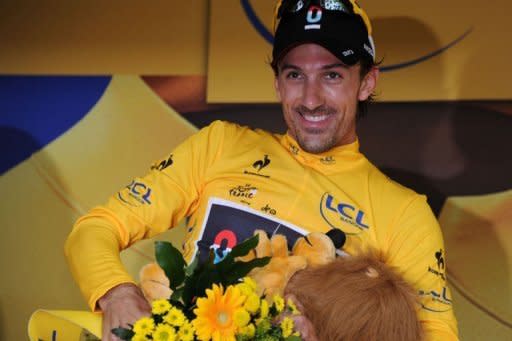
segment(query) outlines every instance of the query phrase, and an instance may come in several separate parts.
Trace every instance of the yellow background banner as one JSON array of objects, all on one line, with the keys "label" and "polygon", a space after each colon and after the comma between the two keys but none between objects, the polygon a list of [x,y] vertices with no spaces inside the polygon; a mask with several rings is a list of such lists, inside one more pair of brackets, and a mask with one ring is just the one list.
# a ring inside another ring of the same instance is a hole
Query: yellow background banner
[{"label": "yellow background banner", "polygon": [[182,75],[205,74],[208,2],[204,0],[170,1],[136,1],[132,0],[94,1],[77,0],[73,1],[50,1],[42,2],[27,0],[1,1],[0,6],[0,74],[67,74],[78,75],[117,74],[131,74],[160,75],[165,74]]}]

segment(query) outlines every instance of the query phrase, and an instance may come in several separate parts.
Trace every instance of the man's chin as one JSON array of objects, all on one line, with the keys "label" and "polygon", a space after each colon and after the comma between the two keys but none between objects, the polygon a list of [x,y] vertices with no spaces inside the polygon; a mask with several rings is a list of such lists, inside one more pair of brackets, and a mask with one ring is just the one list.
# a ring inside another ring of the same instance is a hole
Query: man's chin
[{"label": "man's chin", "polygon": [[329,143],[325,141],[320,140],[316,141],[307,140],[303,139],[299,139],[298,143],[303,150],[309,153],[316,154],[322,153],[327,151],[331,149],[333,146]]}]

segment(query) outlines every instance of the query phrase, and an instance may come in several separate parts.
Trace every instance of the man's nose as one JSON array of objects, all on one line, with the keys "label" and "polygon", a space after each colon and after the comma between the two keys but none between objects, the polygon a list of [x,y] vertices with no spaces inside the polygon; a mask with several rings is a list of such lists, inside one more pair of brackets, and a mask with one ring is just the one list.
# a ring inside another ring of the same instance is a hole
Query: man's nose
[{"label": "man's nose", "polygon": [[304,84],[302,102],[304,106],[311,110],[313,110],[324,104],[324,99],[322,93],[321,85],[315,80],[307,80]]}]

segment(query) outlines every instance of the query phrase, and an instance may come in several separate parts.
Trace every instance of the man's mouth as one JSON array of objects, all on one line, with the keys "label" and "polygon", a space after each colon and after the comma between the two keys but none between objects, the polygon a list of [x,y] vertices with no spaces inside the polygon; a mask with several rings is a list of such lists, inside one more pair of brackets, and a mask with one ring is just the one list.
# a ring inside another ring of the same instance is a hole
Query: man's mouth
[{"label": "man's mouth", "polygon": [[318,115],[302,114],[301,112],[301,115],[306,121],[314,123],[325,121],[327,118],[328,120],[329,115],[326,114],[322,115]]}]

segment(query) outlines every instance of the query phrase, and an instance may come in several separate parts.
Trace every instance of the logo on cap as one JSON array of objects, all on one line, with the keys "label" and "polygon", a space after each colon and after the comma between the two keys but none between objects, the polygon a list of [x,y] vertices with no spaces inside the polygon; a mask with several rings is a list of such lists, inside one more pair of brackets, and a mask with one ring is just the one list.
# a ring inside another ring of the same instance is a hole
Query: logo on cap
[{"label": "logo on cap", "polygon": [[309,7],[307,14],[306,19],[308,23],[304,27],[305,30],[314,29],[320,29],[321,25],[319,23],[322,18],[322,11],[321,7],[313,5]]}]

